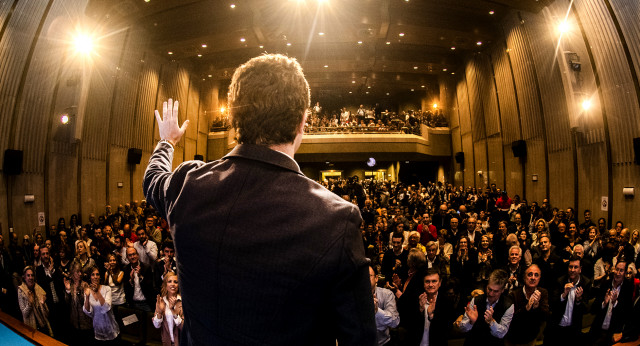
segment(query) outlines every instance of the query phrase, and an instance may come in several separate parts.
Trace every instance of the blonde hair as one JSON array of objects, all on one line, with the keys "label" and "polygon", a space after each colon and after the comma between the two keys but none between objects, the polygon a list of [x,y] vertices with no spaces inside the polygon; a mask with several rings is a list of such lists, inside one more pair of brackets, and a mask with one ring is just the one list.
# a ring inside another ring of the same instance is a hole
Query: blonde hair
[{"label": "blonde hair", "polygon": [[[177,279],[177,274],[172,271],[168,271],[164,276],[164,278],[161,287],[161,297],[166,297],[168,293],[167,289],[167,285],[169,278],[174,277],[174,275]],[[177,293],[179,294],[179,285]]]}]

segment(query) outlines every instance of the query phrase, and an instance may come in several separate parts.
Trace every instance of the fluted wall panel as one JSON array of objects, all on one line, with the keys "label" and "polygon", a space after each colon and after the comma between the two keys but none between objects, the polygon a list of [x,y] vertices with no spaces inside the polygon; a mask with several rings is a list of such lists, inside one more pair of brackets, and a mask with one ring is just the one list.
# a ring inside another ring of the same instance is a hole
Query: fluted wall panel
[{"label": "fluted wall panel", "polygon": [[486,135],[488,137],[501,134],[500,133],[499,109],[497,103],[497,98],[493,74],[490,61],[490,56],[486,54],[479,54],[474,58],[477,74],[477,80],[480,96],[481,94],[482,112],[484,116]]},{"label": "fluted wall panel", "polygon": [[636,1],[620,0],[609,0],[612,8],[619,23],[623,35],[628,47],[633,66],[637,76],[640,76],[640,21],[638,20],[640,17],[640,2]]},{"label": "fluted wall panel", "polygon": [[600,86],[603,97],[602,101],[606,111],[609,130],[617,135],[611,137],[612,159],[613,163],[627,163],[633,160],[632,138],[640,132],[640,109],[635,87],[630,72],[633,67],[629,65],[620,39],[617,32],[614,21],[608,14],[608,10],[604,1],[587,0],[573,3],[583,25],[583,29],[588,37],[596,67],[600,78]]},{"label": "fluted wall panel", "polygon": [[530,59],[527,33],[523,24],[518,21],[515,16],[511,16],[505,23],[505,32],[508,33],[506,39],[510,57],[511,58],[513,74],[518,95],[518,101],[519,105],[523,136],[525,140],[542,136],[544,129],[540,126],[540,122],[542,110],[539,103],[539,95],[537,89],[537,81],[535,77],[535,67]]},{"label": "fluted wall panel", "polygon": [[141,82],[141,73],[143,66],[144,51],[142,49],[145,41],[141,36],[141,32],[128,29],[126,35],[126,48],[121,52],[115,74],[117,86],[116,92],[113,103],[112,126],[111,144],[127,148],[131,147],[140,148],[134,144],[136,118],[140,116],[138,113],[137,105],[139,85]]},{"label": "fluted wall panel", "polygon": [[473,186],[482,187],[482,181],[476,181],[476,171],[474,166],[473,147],[473,142],[470,133],[466,133],[461,135],[462,145],[462,149],[465,153],[464,158],[464,165],[465,169],[464,180],[464,186]]},{"label": "fluted wall panel", "polygon": [[502,136],[504,144],[510,146],[512,142],[520,139],[520,127],[517,100],[517,96],[515,92],[511,68],[508,61],[509,57],[503,44],[498,43],[495,48],[490,51],[495,75],[495,80],[497,92],[497,96],[501,117]]},{"label": "fluted wall panel", "polygon": [[138,96],[135,119],[135,134],[133,142],[133,146],[147,152],[151,152],[155,146],[156,141],[154,139],[155,122],[154,110],[158,109],[162,113],[162,107],[158,108],[156,104],[158,97],[158,87],[160,78],[159,74],[161,70],[161,62],[156,58],[146,55],[141,63],[142,69],[139,79]]},{"label": "fluted wall panel", "polygon": [[524,13],[523,17],[526,22],[527,33],[532,39],[528,40],[532,54],[533,62],[537,68],[538,85],[540,86],[543,114],[546,127],[548,148],[549,152],[568,150],[571,146],[571,137],[567,135],[570,131],[568,110],[558,62],[555,49],[558,37],[555,27],[547,24],[543,16]]},{"label": "fluted wall panel", "polygon": [[106,37],[101,42],[101,46],[110,48],[102,51],[99,57],[95,58],[93,62],[88,100],[86,108],[83,130],[83,156],[90,159],[99,160],[106,160],[111,139],[119,129],[118,119],[109,117],[112,113],[113,100],[116,84],[116,76],[120,73],[118,64],[127,33],[123,31]]},{"label": "fluted wall panel", "polygon": [[[24,150],[23,171],[30,173],[43,173],[45,163],[43,159],[47,144],[48,128],[51,124],[57,125],[58,117],[51,111],[53,99],[52,91],[56,86],[57,78],[65,56],[70,54],[69,46],[59,44],[66,40],[71,29],[69,25],[62,24],[60,18],[66,15],[79,15],[83,14],[78,9],[84,6],[87,0],[71,0],[65,3],[59,1],[53,3],[43,24],[42,30],[34,49],[32,59],[27,71],[23,92],[16,106],[16,147]],[[43,76],[52,76],[44,79]]]},{"label": "fluted wall panel", "polygon": [[505,171],[504,168],[504,164],[502,152],[503,148],[502,141],[499,134],[495,135],[487,138],[487,152],[489,160],[488,163],[488,167],[489,177],[490,183],[494,183],[498,186],[503,186],[501,187],[506,188],[505,184],[504,175]]},{"label": "fluted wall panel", "polygon": [[[29,55],[30,49],[43,15],[48,5],[48,1],[21,1],[16,4],[15,9],[6,24],[7,28],[0,39],[0,163],[3,159],[5,149],[17,149],[16,144],[10,141],[15,130],[13,122],[15,118],[15,109],[21,82]],[[5,10],[9,4],[1,6]],[[20,28],[20,30],[13,29]]]},{"label": "fluted wall panel", "polygon": [[458,82],[456,89],[456,94],[458,106],[459,118],[461,130],[461,134],[465,134],[471,132],[471,121],[469,107],[467,88],[467,82],[463,79]]},{"label": "fluted wall panel", "polygon": [[478,82],[479,74],[482,72],[477,70],[479,69],[474,58],[466,67],[465,73],[466,75],[466,82],[471,122],[471,129],[474,142],[486,138],[484,115],[482,105],[481,90]]},{"label": "fluted wall panel", "polygon": [[11,8],[19,1],[17,0],[11,0],[9,1],[1,1],[0,4],[0,28],[4,26],[11,12]]}]

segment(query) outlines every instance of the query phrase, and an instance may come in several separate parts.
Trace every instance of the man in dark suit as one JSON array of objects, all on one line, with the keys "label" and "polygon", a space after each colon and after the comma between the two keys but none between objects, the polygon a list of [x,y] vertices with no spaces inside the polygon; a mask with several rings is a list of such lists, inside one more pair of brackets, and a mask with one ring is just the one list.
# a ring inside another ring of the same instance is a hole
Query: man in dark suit
[{"label": "man in dark suit", "polygon": [[589,297],[591,281],[583,275],[581,275],[582,263],[579,257],[572,255],[569,260],[568,267],[568,274],[561,277],[557,280],[555,290],[550,299],[550,303],[552,312],[552,316],[545,329],[544,345],[565,345],[573,343],[578,343],[582,341],[582,324],[583,316],[586,311],[586,303]]},{"label": "man in dark suit", "polygon": [[595,294],[596,298],[591,307],[595,317],[590,329],[589,338],[596,345],[609,345],[613,343],[613,335],[616,333],[622,333],[624,324],[628,322],[631,317],[633,306],[633,294],[634,286],[632,280],[625,280],[625,276],[628,265],[624,260],[619,260],[616,264],[615,268],[611,276],[602,283]]},{"label": "man in dark suit", "polygon": [[141,340],[136,344],[141,345],[145,345],[147,340],[147,327],[148,313],[152,312],[152,305],[154,302],[153,277],[151,269],[139,260],[137,250],[133,247],[129,247],[126,251],[127,257],[129,262],[123,270],[124,274],[123,280],[126,299],[132,309],[134,309],[138,320],[142,322],[138,324],[139,331]]},{"label": "man in dark suit", "polygon": [[302,174],[293,157],[301,143],[305,121],[310,102],[308,85],[296,60],[280,55],[264,55],[250,60],[235,71],[229,89],[228,105],[239,145],[221,160],[208,163],[197,161],[184,162],[172,173],[173,150],[186,130],[187,122],[178,126],[178,103],[171,100],[163,104],[163,118],[155,111],[161,140],[153,152],[145,175],[143,187],[147,199],[169,223],[174,241],[185,317],[181,344],[236,344],[323,345],[338,342],[342,345],[374,345],[376,338],[373,299],[359,226],[362,220],[358,209]]}]

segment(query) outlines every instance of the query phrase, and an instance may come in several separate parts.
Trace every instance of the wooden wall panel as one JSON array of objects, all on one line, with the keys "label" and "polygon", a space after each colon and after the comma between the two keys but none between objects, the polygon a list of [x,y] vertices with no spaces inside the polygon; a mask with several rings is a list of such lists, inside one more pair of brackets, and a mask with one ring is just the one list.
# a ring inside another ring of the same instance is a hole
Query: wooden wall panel
[{"label": "wooden wall panel", "polygon": [[494,80],[493,73],[490,60],[490,56],[485,54],[477,54],[474,60],[476,67],[478,87],[482,105],[482,113],[484,116],[485,128],[487,137],[500,134],[500,117]]},{"label": "wooden wall panel", "polygon": [[114,97],[112,115],[112,121],[113,121],[110,141],[112,145],[116,145],[127,148],[133,147],[142,149],[134,144],[136,118],[139,116],[137,107],[138,91],[140,87],[141,79],[141,71],[143,67],[141,61],[144,57],[144,52],[142,49],[144,41],[138,32],[129,29],[126,33],[126,45],[122,51],[115,71],[116,83],[116,93]]},{"label": "wooden wall panel", "polygon": [[612,135],[611,139],[612,157],[613,163],[627,163],[633,160],[632,138],[640,132],[640,109],[635,87],[630,72],[632,67],[628,64],[624,50],[618,36],[613,19],[608,14],[607,8],[603,1],[588,0],[577,2],[574,5],[583,24],[584,30],[589,39],[594,59],[600,79],[600,85],[604,99],[602,101],[606,110],[608,126]]},{"label": "wooden wall panel", "polygon": [[559,208],[574,207],[574,176],[575,176],[572,151],[568,150],[563,151],[556,151],[549,154],[550,175],[549,178],[549,196],[554,206],[558,206]]},{"label": "wooden wall panel", "polygon": [[603,142],[585,145],[579,145],[577,150],[579,170],[577,171],[579,184],[579,213],[582,217],[582,210],[587,209],[592,210],[592,218],[596,220],[601,217],[609,218],[606,212],[600,210],[601,197],[607,196],[608,184],[608,180],[606,156],[606,147]]},{"label": "wooden wall panel", "polygon": [[[544,142],[541,138],[527,139],[527,159],[525,167],[525,172],[526,196],[529,202],[534,201],[540,202],[546,197],[546,180],[548,179],[545,171],[546,167],[544,149]],[[538,180],[537,182],[532,181],[532,176],[537,174]]]},{"label": "wooden wall panel", "polygon": [[529,47],[527,34],[524,25],[520,24],[515,15],[512,15],[505,23],[504,31],[508,33],[506,39],[509,52],[518,99],[522,127],[523,139],[537,138],[543,136],[544,129],[540,124],[540,116],[542,113],[539,102],[539,95],[537,89],[537,82],[529,55]]},{"label": "wooden wall panel", "polygon": [[[10,142],[16,130],[14,121],[15,117],[14,113],[22,79],[28,60],[30,49],[39,25],[49,2],[43,1],[21,1],[16,4],[15,9],[6,24],[7,28],[0,40],[0,163],[3,159],[5,149],[17,149],[15,143]],[[6,5],[1,7],[6,10]]]},{"label": "wooden wall panel", "polygon": [[121,130],[118,118],[109,118],[112,113],[112,106],[116,82],[115,77],[118,73],[118,64],[126,36],[125,31],[106,37],[101,41],[101,47],[113,47],[113,49],[102,49],[97,57],[93,59],[90,88],[87,97],[89,101],[86,106],[82,136],[83,148],[83,157],[98,160],[106,160],[111,138],[116,136],[115,133]]},{"label": "wooden wall panel", "polygon": [[482,187],[482,182],[476,182],[476,172],[474,164],[474,158],[472,154],[473,150],[473,144],[470,132],[461,135],[462,143],[462,149],[465,154],[464,175],[464,186],[471,186]]},{"label": "wooden wall panel", "polygon": [[463,79],[458,82],[456,90],[457,101],[458,105],[459,118],[461,129],[461,134],[465,134],[471,132],[471,120],[468,100],[467,85],[464,79]]},{"label": "wooden wall panel", "polygon": [[[51,113],[52,91],[55,87],[57,76],[61,67],[63,57],[69,53],[69,47],[59,43],[67,38],[71,28],[67,25],[61,24],[65,16],[82,14],[81,8],[86,1],[75,1],[64,3],[60,1],[54,2],[46,18],[39,38],[34,48],[33,57],[28,67],[23,93],[16,106],[16,146],[24,151],[23,172],[43,174],[45,165],[43,153],[47,150],[46,142],[50,123],[59,120],[50,118],[55,116]],[[51,78],[43,78],[43,76],[51,76]]]},{"label": "wooden wall panel", "polygon": [[626,41],[627,45],[636,75],[640,76],[640,21],[637,20],[640,18],[640,2],[636,1],[618,0],[608,0],[612,8],[619,23],[623,35]]},{"label": "wooden wall panel", "polygon": [[146,55],[142,64],[142,71],[139,78],[138,99],[136,108],[137,112],[135,120],[135,134],[133,144],[134,147],[140,148],[147,152],[151,152],[157,142],[154,137],[155,121],[154,110],[159,109],[161,113],[162,108],[157,108],[156,100],[158,97],[159,76],[161,68],[161,64],[159,59]]},{"label": "wooden wall panel", "polygon": [[485,138],[486,136],[485,124],[482,103],[481,92],[478,80],[479,70],[474,58],[466,67],[465,72],[469,106],[471,122],[471,130],[474,142]]},{"label": "wooden wall panel", "polygon": [[505,174],[503,158],[503,149],[502,140],[498,134],[487,138],[487,148],[489,161],[488,164],[489,179],[490,183],[495,183],[499,187],[504,189],[506,185],[505,184]]},{"label": "wooden wall panel", "polygon": [[510,146],[512,142],[521,139],[521,133],[517,101],[517,97],[513,81],[512,71],[509,62],[509,57],[506,51],[506,47],[502,44],[497,44],[495,48],[491,50],[490,54],[492,59],[495,76],[495,81],[499,103],[501,118],[502,135],[504,144]]},{"label": "wooden wall panel", "polygon": [[[105,184],[107,179],[106,174],[106,161],[100,160],[82,159],[82,168],[83,176],[81,180],[81,186],[82,196],[81,196],[83,212],[82,219],[85,223],[88,222],[88,215],[93,212],[97,215],[103,214],[105,209],[106,193]],[[116,185],[112,185],[113,190],[117,189]]]},{"label": "wooden wall panel", "polygon": [[[504,173],[506,181],[505,187],[511,197],[517,194],[521,196],[522,199],[527,197],[524,193],[523,181],[522,176],[523,175],[522,166],[519,158],[514,157],[511,152],[511,144],[507,144],[502,147],[505,153],[504,166]],[[528,199],[529,202],[534,200]]]},{"label": "wooden wall panel", "polygon": [[11,10],[12,7],[17,4],[18,0],[12,0],[10,1],[1,1],[0,4],[0,27],[4,26],[5,23],[10,14]]},{"label": "wooden wall panel", "polygon": [[[487,159],[487,145],[485,138],[473,142],[474,154],[474,165],[475,187],[483,187],[489,183],[489,177]],[[477,173],[478,171],[482,171],[482,177],[479,177]]]},{"label": "wooden wall panel", "polygon": [[525,18],[528,35],[536,39],[527,40],[531,46],[533,62],[537,68],[538,83],[540,90],[547,135],[548,151],[552,152],[566,150],[571,148],[571,141],[568,109],[561,77],[560,67],[556,59],[555,51],[558,35],[555,27],[547,24],[543,16],[523,13],[523,18]]}]

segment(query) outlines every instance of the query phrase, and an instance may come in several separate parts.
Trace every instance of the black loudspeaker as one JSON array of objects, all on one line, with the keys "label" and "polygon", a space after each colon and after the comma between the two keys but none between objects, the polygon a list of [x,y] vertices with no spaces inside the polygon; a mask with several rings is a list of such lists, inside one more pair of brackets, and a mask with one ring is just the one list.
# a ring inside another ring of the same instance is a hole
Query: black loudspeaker
[{"label": "black loudspeaker", "polygon": [[456,153],[455,154],[455,159],[456,163],[460,164],[464,163],[464,152],[458,152]]},{"label": "black loudspeaker", "polygon": [[196,154],[195,156],[194,154],[194,160],[197,160],[204,161],[204,159],[203,155]]},{"label": "black loudspeaker", "polygon": [[633,144],[634,152],[635,164],[640,165],[640,137],[636,137],[638,138],[633,138]]},{"label": "black loudspeaker", "polygon": [[18,175],[22,173],[23,161],[23,150],[16,150],[8,149],[4,151],[3,170],[4,175]]},{"label": "black loudspeaker", "polygon": [[524,140],[520,140],[512,142],[512,149],[514,157],[525,158],[526,158],[527,154],[527,150],[526,143]]},{"label": "black loudspeaker", "polygon": [[136,164],[134,165],[140,164],[142,155],[142,151],[141,149],[133,148],[129,148],[128,151],[127,158],[127,162],[130,164]]}]

